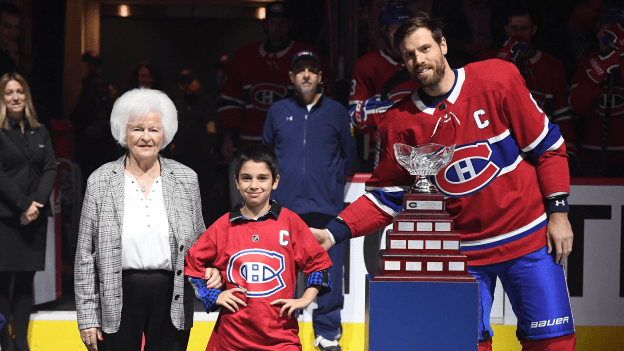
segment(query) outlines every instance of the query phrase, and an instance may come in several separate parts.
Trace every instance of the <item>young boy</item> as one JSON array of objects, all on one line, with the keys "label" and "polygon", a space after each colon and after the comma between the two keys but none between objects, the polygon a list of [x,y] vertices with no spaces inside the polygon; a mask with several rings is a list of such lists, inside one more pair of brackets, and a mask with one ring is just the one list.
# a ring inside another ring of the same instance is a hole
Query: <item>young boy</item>
[{"label": "young boy", "polygon": [[[230,213],[223,216],[207,229],[200,238],[189,250],[186,258],[185,273],[195,289],[196,295],[209,313],[215,304],[222,307],[218,319],[206,350],[302,350],[298,334],[298,323],[294,311],[308,306],[316,296],[331,291],[328,270],[333,263],[303,221],[293,212],[270,200],[271,191],[276,189],[279,181],[277,157],[271,147],[266,145],[253,145],[242,150],[236,160],[235,177],[237,186],[244,200],[244,206],[236,205]],[[220,270],[226,281],[226,290],[207,289],[204,277],[206,267],[214,267]],[[300,299],[292,299],[295,289],[297,269],[307,274],[306,290]]]}]

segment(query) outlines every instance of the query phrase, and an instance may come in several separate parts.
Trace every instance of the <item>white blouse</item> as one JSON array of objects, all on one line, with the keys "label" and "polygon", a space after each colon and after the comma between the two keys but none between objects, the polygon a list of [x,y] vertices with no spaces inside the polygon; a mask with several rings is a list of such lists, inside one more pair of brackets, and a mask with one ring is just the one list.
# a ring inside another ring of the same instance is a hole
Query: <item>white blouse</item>
[{"label": "white blouse", "polygon": [[162,182],[161,177],[157,177],[153,182],[147,198],[145,198],[144,193],[140,191],[140,186],[135,178],[125,175],[124,192],[124,213],[122,237],[122,269],[153,270],[159,269],[172,270],[171,253],[169,241],[169,224],[164,202]]}]

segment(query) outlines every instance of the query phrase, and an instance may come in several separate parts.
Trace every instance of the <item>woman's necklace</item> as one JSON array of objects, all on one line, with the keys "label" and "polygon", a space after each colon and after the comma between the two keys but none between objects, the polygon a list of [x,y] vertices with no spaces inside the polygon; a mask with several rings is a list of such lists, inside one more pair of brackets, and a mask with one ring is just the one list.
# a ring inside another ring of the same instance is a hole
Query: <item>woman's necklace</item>
[{"label": "woman's necklace", "polygon": [[153,176],[154,176],[154,172],[153,171],[149,178],[149,179],[146,180],[144,184],[141,184],[138,179],[138,178],[135,173],[131,170],[129,168],[131,167],[127,167],[130,172],[135,178],[140,187],[142,192],[146,192],[146,186],[149,181],[152,180]]},{"label": "woman's necklace", "polygon": [[153,177],[153,174],[151,174],[149,179],[145,182],[145,184],[140,184],[140,182],[139,182],[137,177],[135,175],[135,179],[136,179],[138,184],[141,186],[141,190],[142,192],[146,192],[146,185]]}]

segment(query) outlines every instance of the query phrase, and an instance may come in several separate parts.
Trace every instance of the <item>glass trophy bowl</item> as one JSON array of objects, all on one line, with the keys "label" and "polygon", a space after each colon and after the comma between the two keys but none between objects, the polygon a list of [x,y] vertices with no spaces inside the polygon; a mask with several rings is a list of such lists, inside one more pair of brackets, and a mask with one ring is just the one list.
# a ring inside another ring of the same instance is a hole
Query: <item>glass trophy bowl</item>
[{"label": "glass trophy bowl", "polygon": [[456,145],[446,146],[433,143],[414,147],[400,143],[394,143],[394,148],[395,156],[401,166],[405,168],[410,174],[417,177],[416,182],[409,191],[411,193],[417,193],[428,194],[437,193],[437,189],[428,180],[429,176],[434,176],[443,168],[451,162]]}]

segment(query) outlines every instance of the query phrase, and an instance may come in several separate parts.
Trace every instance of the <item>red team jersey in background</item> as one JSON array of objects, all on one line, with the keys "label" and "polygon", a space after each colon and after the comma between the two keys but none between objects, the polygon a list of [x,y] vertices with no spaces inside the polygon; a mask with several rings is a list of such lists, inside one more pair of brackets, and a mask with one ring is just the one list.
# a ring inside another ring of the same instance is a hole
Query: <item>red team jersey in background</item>
[{"label": "red team jersey in background", "polygon": [[[576,122],[574,118],[573,112],[567,99],[567,90],[566,73],[563,65],[560,60],[549,54],[540,50],[536,50],[534,56],[526,59],[521,59],[522,63],[519,69],[522,76],[525,80],[526,85],[533,97],[550,119],[554,123],[558,125],[566,143],[567,151],[577,154],[575,143],[575,132]],[[482,56],[481,59],[495,58],[499,50],[494,50]]]},{"label": "red team jersey in background", "polygon": [[350,228],[354,237],[365,235],[382,225],[388,225],[397,211],[385,201],[385,194],[401,191],[414,183],[414,179],[395,159],[393,147],[396,142],[413,146],[431,143],[457,146],[451,163],[437,174],[434,183],[446,197],[447,208],[461,237],[462,252],[468,256],[469,265],[485,265],[504,261],[522,256],[545,246],[547,217],[544,202],[544,198],[569,193],[569,178],[565,145],[557,127],[551,123],[532,97],[516,67],[508,62],[496,59],[470,64],[456,71],[456,81],[448,97],[436,106],[430,107],[424,104],[416,91],[395,105],[385,115],[380,124],[383,151],[380,163],[366,184],[367,193],[342,212],[340,216]]},{"label": "red team jersey in background", "polygon": [[[378,50],[367,53],[358,59],[354,68],[352,83],[349,100],[350,114],[357,127],[362,128],[366,125],[359,122],[369,122],[368,117],[373,119],[372,124],[379,125],[380,117],[385,110],[382,112],[372,110],[366,114],[367,121],[363,121],[362,109],[371,107],[363,105],[369,98],[381,98],[382,88],[387,81],[398,72],[405,68],[404,63],[396,61],[384,53],[383,50]],[[410,77],[408,71],[405,80],[393,85],[389,90],[388,98],[395,103],[419,87]]]},{"label": "red team jersey in background", "polygon": [[278,316],[282,305],[271,306],[270,302],[279,299],[292,299],[295,291],[297,270],[301,270],[306,274],[330,268],[332,264],[328,255],[318,243],[306,224],[293,212],[285,208],[275,210],[275,204],[271,209],[279,215],[259,222],[238,218],[231,221],[230,213],[223,216],[207,229],[193,246],[188,251],[185,269],[185,275],[204,279],[205,267],[214,267],[220,270],[225,281],[226,289],[240,287],[248,290],[247,307],[239,306],[240,310],[234,313],[222,307],[215,328],[210,338],[207,350],[300,350],[301,346],[298,334],[298,323],[294,315],[290,319],[285,312],[282,318]]},{"label": "red team jersey in background", "polygon": [[[217,110],[221,126],[224,130],[231,129],[239,131],[241,140],[261,142],[262,133],[267,112],[272,103],[290,96],[294,93],[294,88],[288,75],[293,57],[297,52],[304,50],[314,51],[318,56],[321,62],[321,69],[326,79],[328,74],[324,60],[314,46],[303,42],[293,41],[288,47],[278,52],[271,52],[264,49],[265,42],[249,44],[240,47],[233,56],[227,70],[227,74],[217,106]],[[329,91],[325,90],[326,96]]]},{"label": "red team jersey in background", "polygon": [[[591,53],[578,65],[579,69],[573,78],[570,90],[570,104],[576,113],[583,116],[585,120],[580,142],[579,158],[583,161],[594,163],[599,162],[602,143],[604,119],[609,80],[599,84],[590,79],[586,72],[590,59],[598,57],[599,53],[596,51]],[[614,75],[609,123],[609,127],[607,143],[607,164],[624,164],[624,84],[620,74],[616,71]]]}]

